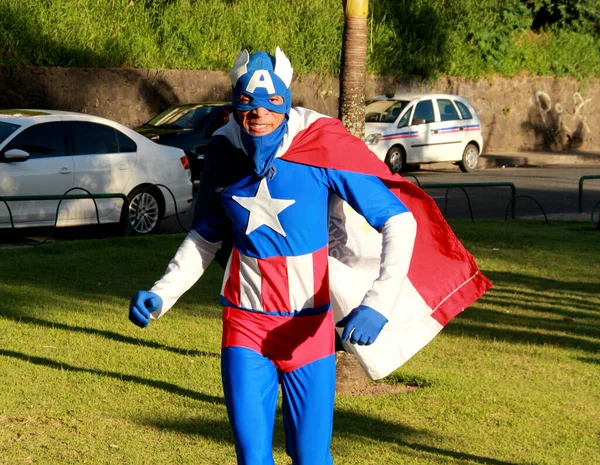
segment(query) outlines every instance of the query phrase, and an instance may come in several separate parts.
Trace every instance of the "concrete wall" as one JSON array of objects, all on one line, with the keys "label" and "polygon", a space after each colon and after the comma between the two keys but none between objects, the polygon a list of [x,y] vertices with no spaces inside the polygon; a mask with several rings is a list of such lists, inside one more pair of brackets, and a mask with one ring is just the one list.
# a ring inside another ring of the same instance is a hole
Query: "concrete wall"
[{"label": "concrete wall", "polygon": [[[473,82],[460,78],[442,78],[430,83],[422,83],[418,80],[400,82],[384,78],[370,77],[367,84],[367,97],[388,92],[441,92],[462,95],[470,100],[481,118],[486,152],[495,153],[540,150],[559,152],[600,152],[600,80],[583,82],[568,78],[534,77],[521,77],[510,79],[494,77]],[[209,100],[216,101],[230,100],[230,85],[226,73],[210,71],[25,67],[0,68],[0,108],[21,108],[56,109],[85,112],[106,117],[131,127],[137,126],[174,104]],[[295,105],[309,107],[337,117],[338,80],[329,76],[300,76],[291,85]]]}]

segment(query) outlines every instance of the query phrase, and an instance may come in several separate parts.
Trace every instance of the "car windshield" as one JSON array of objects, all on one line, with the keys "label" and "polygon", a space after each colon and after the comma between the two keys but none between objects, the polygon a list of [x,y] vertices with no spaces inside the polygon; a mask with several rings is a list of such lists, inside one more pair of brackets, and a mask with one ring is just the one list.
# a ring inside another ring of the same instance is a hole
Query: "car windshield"
[{"label": "car windshield", "polygon": [[11,134],[17,130],[20,126],[15,124],[0,122],[0,144],[2,144]]},{"label": "car windshield", "polygon": [[201,123],[201,122],[214,108],[213,106],[197,105],[185,105],[171,108],[158,115],[147,123],[147,125],[164,128],[191,129],[197,128]]},{"label": "car windshield", "polygon": [[373,100],[366,105],[365,110],[365,122],[373,122],[394,123],[400,114],[406,107],[409,103],[409,101],[401,100]]}]

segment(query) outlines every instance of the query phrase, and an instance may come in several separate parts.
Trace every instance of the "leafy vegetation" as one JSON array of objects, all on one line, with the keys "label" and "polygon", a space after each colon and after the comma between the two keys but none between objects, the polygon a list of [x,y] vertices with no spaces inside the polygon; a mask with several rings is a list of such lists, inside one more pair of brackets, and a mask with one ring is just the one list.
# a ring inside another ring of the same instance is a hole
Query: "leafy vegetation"
[{"label": "leafy vegetation", "polygon": [[[0,66],[27,65],[156,68],[220,70],[227,69],[241,48],[274,50],[279,45],[290,56],[297,72],[338,74],[343,23],[342,1],[298,0],[289,3],[276,0],[108,0],[0,0]],[[600,4],[595,0],[372,0],[370,4],[368,68],[371,73],[406,78],[412,77],[429,78],[442,74],[475,78],[492,73],[509,76],[524,72],[534,75],[574,76],[580,78],[600,76]]]},{"label": "leafy vegetation", "polygon": [[[223,400],[219,374],[220,310],[217,296],[223,271],[214,266],[165,316],[142,331],[127,320],[128,299],[137,289],[149,286],[163,270],[182,239],[181,235],[62,242],[31,249],[0,250],[0,465],[30,463],[57,465],[85,463],[142,465],[183,464],[235,464],[234,449]],[[407,385],[412,389],[401,390],[381,389],[382,395],[337,396],[332,448],[337,465],[356,465],[380,463],[415,465],[453,464],[508,465],[596,465],[600,440],[600,381],[600,272],[598,232],[590,224],[513,221],[508,223],[453,221],[452,226],[495,285],[485,296],[455,319],[426,347],[385,381],[385,388]],[[276,464],[287,465],[280,410],[277,413],[274,443]]]}]

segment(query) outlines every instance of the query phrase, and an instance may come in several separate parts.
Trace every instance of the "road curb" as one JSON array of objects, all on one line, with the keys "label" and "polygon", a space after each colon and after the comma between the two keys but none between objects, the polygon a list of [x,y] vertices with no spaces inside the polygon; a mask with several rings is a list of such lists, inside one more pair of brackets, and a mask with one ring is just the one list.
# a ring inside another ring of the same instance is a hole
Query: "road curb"
[{"label": "road curb", "polygon": [[480,156],[479,168],[518,167],[535,167],[557,165],[567,165],[571,166],[578,165],[600,165],[600,153],[563,153],[559,154],[548,152],[520,152],[518,153],[485,153]]}]

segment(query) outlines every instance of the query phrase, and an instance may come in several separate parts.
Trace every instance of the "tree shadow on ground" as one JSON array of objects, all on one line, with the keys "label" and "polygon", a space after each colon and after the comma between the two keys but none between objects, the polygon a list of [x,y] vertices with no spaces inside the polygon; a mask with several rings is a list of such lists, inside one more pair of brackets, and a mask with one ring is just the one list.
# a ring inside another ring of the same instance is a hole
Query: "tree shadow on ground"
[{"label": "tree shadow on ground", "polygon": [[[494,287],[480,302],[461,314],[453,322],[445,328],[445,333],[518,343],[522,344],[551,345],[595,353],[600,352],[600,309],[588,300],[597,299],[597,283],[568,282],[516,273],[506,272],[493,272],[488,274],[494,283]],[[543,297],[543,291],[552,291],[552,297]],[[522,311],[533,313],[529,315],[517,313]]]},{"label": "tree shadow on ground", "polygon": [[[385,442],[391,445],[399,456],[417,454],[422,457],[425,453],[430,459],[437,460],[451,459],[451,461],[458,460],[485,465],[518,465],[513,462],[428,445],[427,443],[433,434],[425,430],[420,430],[394,422],[383,420],[349,410],[336,408],[334,416],[333,438],[355,439],[357,441],[373,441],[379,443]],[[197,435],[219,442],[226,442],[233,445],[233,437],[229,425],[224,422],[197,417],[190,419],[159,420],[148,418],[138,421],[142,424],[184,434]],[[274,448],[283,451],[285,447],[281,410],[278,409],[276,417],[273,442]]]},{"label": "tree shadow on ground", "polygon": [[34,325],[45,328],[54,329],[96,336],[117,342],[133,345],[137,347],[143,347],[166,351],[181,355],[197,357],[220,357],[220,353],[171,347],[161,343],[123,335],[116,332],[104,330],[88,327],[78,326],[51,321],[29,316],[8,313],[3,311],[0,315],[1,319],[12,321],[22,324]]},{"label": "tree shadow on ground", "polygon": [[225,404],[222,397],[203,393],[182,387],[165,381],[150,379],[122,373],[104,370],[99,370],[75,366],[43,357],[29,355],[19,352],[4,349],[0,349],[0,356],[21,360],[31,364],[68,372],[79,373],[86,373],[117,380],[121,382],[123,381],[162,390],[167,393],[185,397],[196,400],[213,404]]}]

